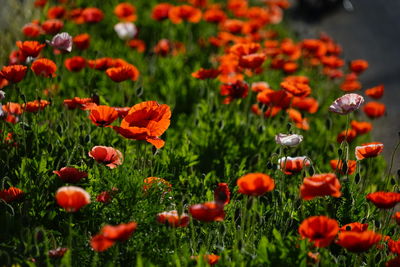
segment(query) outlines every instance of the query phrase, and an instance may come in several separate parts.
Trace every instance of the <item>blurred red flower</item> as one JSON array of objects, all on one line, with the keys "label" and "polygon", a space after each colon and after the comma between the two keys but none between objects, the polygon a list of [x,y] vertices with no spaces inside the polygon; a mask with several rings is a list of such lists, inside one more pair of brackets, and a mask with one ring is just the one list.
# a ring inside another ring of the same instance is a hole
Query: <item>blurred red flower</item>
[{"label": "blurred red flower", "polygon": [[57,171],[53,171],[53,173],[59,176],[61,180],[65,181],[63,182],[75,183],[79,182],[81,179],[86,178],[88,177],[88,173],[77,169],[74,167],[64,167]]}]

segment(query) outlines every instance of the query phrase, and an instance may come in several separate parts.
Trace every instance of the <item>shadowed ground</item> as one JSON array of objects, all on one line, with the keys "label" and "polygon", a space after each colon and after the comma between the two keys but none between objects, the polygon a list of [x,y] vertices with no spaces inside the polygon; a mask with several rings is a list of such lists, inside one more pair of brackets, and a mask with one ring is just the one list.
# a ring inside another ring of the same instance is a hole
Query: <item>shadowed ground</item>
[{"label": "shadowed ground", "polygon": [[[343,46],[345,60],[358,59],[366,59],[370,64],[369,69],[360,77],[364,88],[369,88],[381,84],[385,84],[385,94],[381,101],[385,103],[387,107],[387,116],[379,119],[374,123],[373,138],[376,141],[380,141],[385,144],[384,155],[387,160],[390,160],[394,148],[399,138],[400,124],[400,52],[399,44],[400,42],[400,0],[352,0],[354,11],[349,12],[341,8],[332,11],[319,18],[314,14],[308,14],[307,18],[295,12],[292,13],[290,23],[302,38],[309,37],[316,37],[318,32],[326,32]],[[400,168],[400,158],[397,154],[394,163],[395,168]]]}]

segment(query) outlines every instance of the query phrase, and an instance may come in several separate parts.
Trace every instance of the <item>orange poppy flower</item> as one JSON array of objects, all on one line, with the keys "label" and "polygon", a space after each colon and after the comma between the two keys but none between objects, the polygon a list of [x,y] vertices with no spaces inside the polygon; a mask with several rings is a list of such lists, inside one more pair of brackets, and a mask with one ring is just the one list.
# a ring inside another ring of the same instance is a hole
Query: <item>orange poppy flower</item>
[{"label": "orange poppy flower", "polygon": [[40,110],[44,110],[45,107],[51,104],[50,103],[50,102],[46,100],[44,100],[40,99],[42,100],[36,100],[27,102],[27,103],[22,106],[24,110],[28,111],[29,112],[37,112]]},{"label": "orange poppy flower", "polygon": [[307,118],[303,118],[302,114],[299,111],[292,108],[286,110],[288,114],[290,119],[294,122],[295,122],[296,127],[303,130],[309,130],[309,126]]},{"label": "orange poppy flower", "polygon": [[87,7],[89,8],[85,8],[80,15],[85,23],[97,23],[103,20],[104,16],[104,13],[100,9],[93,7]]},{"label": "orange poppy flower", "polygon": [[155,188],[160,189],[165,193],[169,191],[171,191],[172,186],[169,182],[162,178],[154,177],[149,177],[143,180],[144,183],[143,188],[144,191],[148,191],[150,189],[154,187]]},{"label": "orange poppy flower", "polygon": [[73,43],[75,47],[81,50],[84,50],[89,48],[90,44],[90,35],[86,33],[85,33],[77,35],[73,39]]},{"label": "orange poppy flower", "polygon": [[42,23],[41,27],[46,34],[50,35],[54,35],[60,32],[63,27],[64,27],[64,23],[61,20],[57,19],[49,19]]},{"label": "orange poppy flower", "polygon": [[45,45],[46,44],[40,44],[39,42],[35,41],[27,41],[21,42],[23,41],[17,41],[16,44],[25,57],[37,57]]},{"label": "orange poppy flower", "polygon": [[378,142],[372,142],[370,143],[366,143],[356,147],[355,150],[355,155],[357,160],[361,160],[365,158],[375,157],[382,153],[384,146],[382,143]]},{"label": "orange poppy flower", "polygon": [[359,74],[363,72],[367,69],[369,65],[367,61],[366,60],[358,59],[359,60],[354,60],[350,62],[350,69],[355,73]]},{"label": "orange poppy flower", "polygon": [[368,122],[361,122],[353,120],[351,122],[351,128],[356,131],[357,135],[360,135],[365,134],[371,131],[372,129],[372,124]]},{"label": "orange poppy flower", "polygon": [[159,21],[164,20],[168,18],[169,10],[174,6],[168,3],[158,3],[160,4],[155,5],[152,11],[151,17],[155,20]]},{"label": "orange poppy flower", "polygon": [[28,23],[23,26],[22,31],[25,36],[29,38],[35,38],[42,34],[42,29],[38,24],[34,23]]},{"label": "orange poppy flower", "polygon": [[204,12],[204,13],[203,17],[205,21],[218,24],[224,22],[227,18],[227,16],[223,10],[216,8],[211,8]]},{"label": "orange poppy flower", "polygon": [[73,186],[65,186],[58,189],[55,196],[57,203],[62,207],[68,212],[75,212],[77,211],[84,206],[90,203],[90,195],[83,189],[79,187]]},{"label": "orange poppy flower", "polygon": [[[213,254],[207,254],[203,255],[203,257],[204,261],[208,263],[209,265],[213,265],[217,264],[220,258],[220,256]],[[199,257],[200,256],[191,256],[191,259],[194,260],[198,261]]]},{"label": "orange poppy flower", "polygon": [[123,161],[123,157],[121,152],[118,150],[111,147],[101,146],[94,146],[88,154],[91,158],[95,159],[97,162],[102,163],[109,167],[111,169],[115,168],[119,165],[121,165]]},{"label": "orange poppy flower", "polygon": [[292,100],[291,106],[298,109],[309,113],[312,114],[316,113],[318,111],[319,105],[318,101],[314,98],[310,97],[293,97]]},{"label": "orange poppy flower", "polygon": [[275,181],[269,176],[265,174],[261,173],[251,173],[240,177],[237,181],[237,185],[239,188],[239,193],[254,196],[259,196],[264,194],[267,192],[272,191],[275,187]]},{"label": "orange poppy flower", "polygon": [[251,85],[251,89],[253,92],[257,92],[257,93],[261,92],[265,90],[271,90],[268,83],[266,82],[253,82]]},{"label": "orange poppy flower", "polygon": [[[9,85],[9,84],[8,80],[2,77],[0,73],[0,89],[1,89]],[[1,95],[0,98],[2,98]]]},{"label": "orange poppy flower", "polygon": [[24,193],[21,189],[14,187],[9,187],[11,188],[1,190],[0,193],[0,199],[2,199],[6,202],[9,203],[16,200],[20,199],[24,194]]},{"label": "orange poppy flower", "polygon": [[299,172],[306,166],[310,166],[310,161],[304,156],[300,157],[284,157],[279,159],[278,161],[279,169],[287,175],[291,175]]},{"label": "orange poppy flower", "polygon": [[96,125],[102,127],[109,125],[118,118],[118,113],[114,108],[104,105],[100,105],[92,108],[90,110],[89,119]]},{"label": "orange poppy flower", "polygon": [[154,101],[147,101],[134,105],[130,110],[127,116],[125,116],[121,123],[120,127],[113,126],[113,129],[125,138],[137,140],[144,140],[150,143],[159,149],[164,146],[165,142],[159,138],[168,128],[170,124],[171,111],[168,105],[161,105]]},{"label": "orange poppy flower", "polygon": [[195,72],[194,72],[191,74],[194,78],[203,80],[206,79],[213,79],[217,77],[221,72],[220,70],[216,69],[204,69],[202,68]]},{"label": "orange poppy flower", "polygon": [[114,61],[113,59],[108,57],[103,57],[105,58],[101,58],[93,60],[88,60],[88,63],[90,68],[103,71],[109,69],[107,68],[112,68],[114,65]]},{"label": "orange poppy flower", "polygon": [[230,200],[230,194],[231,194],[227,183],[219,183],[217,188],[214,191],[214,201],[218,203],[223,203],[221,204],[225,205],[229,204]]},{"label": "orange poppy flower", "polygon": [[202,15],[201,10],[189,5],[183,5],[179,6],[175,6],[170,8],[169,11],[168,16],[172,23],[177,24],[184,22],[182,21],[187,21],[193,23],[198,23],[201,19]]},{"label": "orange poppy flower", "polygon": [[330,165],[331,167],[335,172],[337,169],[340,174],[344,174],[346,173],[350,175],[354,173],[356,169],[356,164],[357,162],[353,160],[348,160],[346,166],[346,170],[344,170],[343,161],[335,159],[334,160],[330,160]]},{"label": "orange poppy flower", "polygon": [[290,95],[284,90],[275,91],[271,90],[265,90],[257,94],[257,101],[258,101],[266,105],[274,106],[279,107],[285,109],[289,107],[292,96]]},{"label": "orange poppy flower", "polygon": [[325,56],[321,58],[321,61],[324,66],[332,68],[339,68],[343,66],[344,65],[344,61],[340,58],[336,56]]},{"label": "orange poppy flower", "polygon": [[338,230],[342,231],[346,231],[361,232],[367,231],[368,227],[368,224],[364,224],[357,222],[352,222],[354,223],[350,223],[343,226]]},{"label": "orange poppy flower", "polygon": [[373,101],[365,104],[363,108],[364,113],[370,118],[378,118],[384,115],[386,111],[386,108],[384,104],[377,102],[373,102]]},{"label": "orange poppy flower", "polygon": [[31,66],[31,70],[38,76],[49,77],[54,77],[56,76],[55,71],[57,70],[57,66],[56,65],[52,60],[44,58],[41,58],[34,61]]},{"label": "orange poppy flower", "polygon": [[343,91],[347,92],[351,92],[356,91],[361,89],[362,87],[361,83],[357,80],[353,80],[349,81],[345,81],[340,85],[340,89]]},{"label": "orange poppy flower", "polygon": [[384,92],[384,85],[379,85],[372,88],[366,90],[365,93],[366,95],[375,99],[379,99],[383,96]]},{"label": "orange poppy flower", "polygon": [[162,223],[160,224],[165,224],[172,227],[184,227],[188,226],[190,219],[188,215],[184,213],[180,214],[175,210],[171,210],[173,211],[158,213],[156,217],[157,222]]},{"label": "orange poppy flower", "polygon": [[64,65],[69,71],[74,72],[78,72],[82,70],[82,69],[86,67],[86,61],[83,57],[77,56],[71,58],[65,59],[64,64]]},{"label": "orange poppy flower", "polygon": [[356,138],[357,134],[357,132],[353,129],[348,129],[340,132],[337,137],[337,141],[339,144],[345,141],[349,143],[350,143]]},{"label": "orange poppy flower", "polygon": [[106,73],[109,78],[115,82],[121,82],[126,80],[130,80],[135,81],[137,80],[139,76],[139,72],[137,68],[134,66],[130,64],[126,64],[126,65],[119,67],[113,67],[106,70]]},{"label": "orange poppy flower", "polygon": [[297,82],[296,82],[285,81],[281,82],[280,86],[289,93],[295,96],[300,97],[304,97],[308,96],[311,92],[311,89],[308,84]]},{"label": "orange poppy flower", "polygon": [[225,216],[224,210],[224,206],[222,203],[214,202],[207,202],[203,204],[196,204],[189,207],[189,212],[194,219],[205,222],[219,221],[223,221],[223,220]]},{"label": "orange poppy flower", "polygon": [[7,113],[10,114],[17,115],[21,115],[23,113],[23,109],[21,104],[18,103],[8,102],[4,105],[2,105],[2,110]]},{"label": "orange poppy flower", "polygon": [[71,183],[76,183],[80,181],[81,179],[85,178],[89,177],[88,176],[87,172],[81,171],[80,171],[74,167],[64,167],[57,171],[53,171],[53,173],[59,176],[61,180]]},{"label": "orange poppy flower", "polygon": [[128,222],[130,223],[115,225],[117,226],[107,225],[103,226],[99,234],[93,237],[90,242],[92,247],[94,251],[100,252],[105,251],[113,245],[118,241],[124,241],[128,240],[133,233],[137,228],[137,222]]},{"label": "orange poppy flower", "polygon": [[124,2],[117,5],[114,10],[114,14],[118,17],[118,19],[122,21],[133,22],[137,19],[135,7],[131,4],[127,2]]},{"label": "orange poppy flower", "polygon": [[9,65],[20,65],[25,64],[27,59],[22,53],[20,50],[13,50],[9,55]]},{"label": "orange poppy flower", "polygon": [[364,252],[368,250],[382,239],[381,235],[376,233],[373,231],[365,230],[367,231],[360,232],[350,231],[346,231],[340,232],[338,236],[338,241],[337,239],[336,244],[345,248],[349,251],[358,253],[359,252]]},{"label": "orange poppy flower", "polygon": [[62,6],[54,6],[50,8],[49,8],[47,12],[47,18],[50,19],[61,19],[65,16],[66,12],[66,9]]},{"label": "orange poppy flower", "polygon": [[298,230],[300,235],[304,239],[308,239],[315,246],[320,248],[329,246],[335,238],[339,230],[339,226],[337,221],[328,217],[324,216],[313,216],[304,220],[300,225]]},{"label": "orange poppy flower", "polygon": [[94,100],[91,98],[83,98],[75,97],[71,99],[66,99],[62,102],[69,108],[67,109],[72,109],[79,108],[83,110],[85,110],[87,106],[91,106],[94,104]]},{"label": "orange poppy flower", "polygon": [[25,76],[27,71],[27,67],[22,65],[12,65],[8,66],[5,66],[1,69],[0,74],[0,76],[4,77],[6,80],[12,83],[17,83],[21,81]]},{"label": "orange poppy flower", "polygon": [[146,48],[146,43],[144,41],[137,39],[133,39],[128,42],[128,46],[133,49],[134,49],[139,52],[141,53],[145,52]]},{"label": "orange poppy flower", "polygon": [[303,183],[300,188],[300,195],[303,200],[310,200],[316,197],[323,196],[327,196],[340,197],[341,195],[340,190],[341,186],[339,181],[335,174],[331,173],[324,174],[319,174],[304,178]]},{"label": "orange poppy flower", "polygon": [[252,54],[257,52],[260,48],[261,47],[259,43],[240,43],[233,45],[229,50],[229,52],[238,56],[240,56]]},{"label": "orange poppy flower", "polygon": [[375,206],[379,208],[386,209],[393,208],[396,204],[400,202],[400,193],[390,192],[374,192],[376,193],[371,193],[366,196],[366,199],[372,202]]},{"label": "orange poppy flower", "polygon": [[222,84],[220,88],[220,93],[222,96],[226,96],[226,97],[222,103],[227,104],[231,103],[234,99],[243,98],[244,98],[248,95],[248,91],[249,87],[247,83],[243,81],[238,80],[237,82],[226,84]]}]

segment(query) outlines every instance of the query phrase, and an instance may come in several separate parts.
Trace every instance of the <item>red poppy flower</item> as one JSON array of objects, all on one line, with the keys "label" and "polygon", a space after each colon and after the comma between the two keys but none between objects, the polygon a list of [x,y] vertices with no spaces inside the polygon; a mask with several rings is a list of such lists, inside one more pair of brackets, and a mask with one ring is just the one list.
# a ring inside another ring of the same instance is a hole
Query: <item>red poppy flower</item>
[{"label": "red poppy flower", "polygon": [[227,16],[223,10],[216,8],[212,8],[206,11],[205,10],[203,17],[205,21],[218,24],[224,22],[227,18]]},{"label": "red poppy flower", "polygon": [[340,132],[337,137],[337,141],[339,144],[345,141],[349,143],[350,143],[356,138],[357,134],[357,132],[353,129],[348,129]]},{"label": "red poppy flower", "polygon": [[361,122],[353,120],[351,122],[351,128],[355,130],[357,134],[358,135],[365,134],[371,131],[372,129],[372,124],[368,122]]},{"label": "red poppy flower", "polygon": [[[0,89],[1,89],[9,85],[9,84],[8,80],[2,77],[0,73]],[[0,96],[1,99],[3,97],[1,96]]]},{"label": "red poppy flower", "polygon": [[[203,255],[203,257],[204,261],[208,263],[209,265],[213,265],[217,264],[220,258],[220,256],[213,254],[207,254]],[[198,261],[199,257],[200,256],[191,256],[191,259],[194,260]]]},{"label": "red poppy flower", "polygon": [[4,77],[6,80],[12,83],[17,83],[21,81],[25,76],[27,71],[27,67],[22,65],[12,65],[8,66],[5,66],[1,69],[0,74],[0,76]]},{"label": "red poppy flower", "polygon": [[304,178],[303,183],[300,188],[300,195],[303,200],[310,200],[316,197],[321,196],[327,196],[340,197],[341,195],[340,190],[341,186],[339,181],[335,174],[331,173],[324,174],[319,174]]},{"label": "red poppy flower", "polygon": [[107,69],[106,72],[107,76],[113,80],[115,82],[121,82],[126,80],[130,80],[135,81],[137,80],[139,76],[139,72],[136,67],[130,64],[126,64],[126,65],[119,67],[115,67]]},{"label": "red poppy flower", "polygon": [[339,230],[339,226],[337,221],[328,217],[324,216],[314,216],[306,219],[302,222],[298,229],[299,233],[303,239],[307,239],[312,242],[314,246],[319,247],[325,247],[329,246],[336,236]]},{"label": "red poppy flower", "polygon": [[251,89],[253,92],[257,92],[257,93],[267,90],[271,90],[268,83],[264,82],[253,82],[251,85]]},{"label": "red poppy flower", "polygon": [[258,101],[266,105],[277,107],[285,109],[289,107],[292,96],[284,90],[275,91],[271,90],[265,90],[257,94],[257,101]]},{"label": "red poppy flower", "polygon": [[281,87],[289,93],[295,96],[301,97],[305,97],[309,95],[311,93],[311,89],[308,84],[296,82],[291,82],[285,81],[280,83]]},{"label": "red poppy flower", "polygon": [[111,169],[115,168],[119,165],[121,165],[123,161],[123,157],[121,152],[118,150],[111,147],[101,146],[95,146],[89,151],[88,155],[92,158],[96,160],[97,162],[102,163],[109,167]]},{"label": "red poppy flower", "polygon": [[198,23],[201,19],[202,15],[201,10],[189,5],[183,5],[179,6],[175,6],[170,8],[169,11],[168,16],[172,23],[177,24],[184,22],[182,21],[187,21],[193,23]]},{"label": "red poppy flower", "polygon": [[249,87],[247,83],[243,81],[237,80],[236,82],[228,84],[222,84],[220,88],[220,93],[222,96],[226,96],[226,97],[223,102],[224,104],[228,104],[232,102],[235,99],[244,98],[248,95],[248,91]]},{"label": "red poppy flower", "polygon": [[263,53],[252,53],[254,54],[242,55],[239,59],[239,66],[243,68],[256,69],[261,67],[261,66],[264,62],[266,58],[266,55]]},{"label": "red poppy flower", "polygon": [[[330,160],[330,164],[331,168],[335,171],[338,170],[340,174],[345,174],[345,170],[343,170],[343,161],[340,161],[336,159],[332,160]],[[346,166],[346,173],[350,175],[354,173],[356,169],[356,161],[352,160],[348,160]]]},{"label": "red poppy flower", "polygon": [[90,113],[89,117],[92,122],[96,125],[102,127],[106,126],[110,124],[118,118],[118,113],[114,108],[107,106],[103,105],[99,105],[94,107],[90,109]]},{"label": "red poppy flower", "polygon": [[368,250],[377,243],[381,240],[381,235],[376,233],[373,231],[365,230],[367,231],[360,232],[350,231],[346,231],[340,232],[338,236],[338,241],[337,239],[336,244],[345,248],[349,251],[358,253],[359,252],[364,252]]},{"label": "red poppy flower", "polygon": [[65,59],[64,64],[67,69],[72,72],[78,72],[82,70],[86,65],[86,61],[83,57],[77,56],[71,58]]},{"label": "red poppy flower", "polygon": [[104,57],[106,58],[101,58],[93,60],[89,60],[88,63],[90,68],[103,71],[109,69],[107,68],[112,68],[114,65],[114,61],[112,58]]},{"label": "red poppy flower", "polygon": [[83,171],[80,171],[74,167],[64,167],[57,171],[53,171],[53,173],[59,176],[61,180],[71,183],[76,183],[80,181],[81,179],[86,178],[88,177],[88,173]]},{"label": "red poppy flower", "polygon": [[22,31],[25,36],[29,38],[35,38],[39,36],[42,32],[42,29],[38,24],[34,23],[28,23],[23,26]]},{"label": "red poppy flower", "polygon": [[376,193],[371,193],[366,196],[366,199],[372,202],[375,206],[379,208],[386,209],[393,208],[396,204],[400,202],[400,193],[390,192],[374,192]]},{"label": "red poppy flower", "polygon": [[134,49],[139,52],[141,53],[145,52],[146,48],[146,43],[144,41],[137,39],[133,39],[128,42],[128,46],[133,49]]},{"label": "red poppy flower", "polygon": [[9,187],[11,188],[1,190],[0,193],[0,199],[2,199],[6,202],[9,203],[19,199],[24,195],[24,193],[21,189],[14,187]]},{"label": "red poppy flower", "polygon": [[239,188],[239,193],[254,196],[259,196],[264,194],[267,192],[272,191],[275,187],[275,181],[269,176],[265,174],[261,173],[251,173],[246,175],[245,175],[240,178],[237,180],[237,184]]},{"label": "red poppy flower", "polygon": [[165,193],[169,191],[171,191],[172,186],[169,182],[162,178],[154,177],[149,177],[143,180],[144,183],[143,188],[144,191],[148,191],[150,189],[155,188],[160,189]]},{"label": "red poppy flower", "polygon": [[86,109],[87,106],[91,106],[95,103],[94,102],[92,98],[83,98],[75,97],[71,99],[66,99],[62,102],[69,108],[67,109],[76,109],[74,108]]},{"label": "red poppy flower", "polygon": [[130,237],[137,228],[137,222],[129,222],[131,223],[122,224],[114,226],[110,225],[104,226],[100,231],[100,233],[93,237],[90,242],[93,249],[98,252],[101,252],[106,250],[113,245],[117,241],[125,241],[130,238]]},{"label": "red poppy flower", "polygon": [[57,70],[57,66],[56,65],[52,60],[44,58],[41,58],[34,61],[31,66],[31,70],[38,76],[49,77],[54,77],[56,76],[55,71]]},{"label": "red poppy flower", "polygon": [[384,92],[384,85],[379,85],[372,88],[366,90],[365,93],[366,95],[375,99],[379,99],[383,96]]},{"label": "red poppy flower", "polygon": [[400,225],[400,212],[396,212],[393,217],[398,225]]},{"label": "red poppy flower", "polygon": [[221,72],[220,70],[216,69],[205,69],[201,68],[201,69],[197,71],[192,73],[192,77],[203,80],[206,79],[213,79],[217,77]]},{"label": "red poppy flower", "polygon": [[86,33],[78,35],[73,38],[73,42],[74,46],[81,50],[84,50],[89,48],[90,44],[90,35]]},{"label": "red poppy flower", "polygon": [[135,7],[132,4],[125,2],[117,5],[114,10],[114,14],[118,17],[119,20],[123,21],[132,22],[136,20],[137,19]]},{"label": "red poppy flower", "polygon": [[171,210],[173,211],[158,213],[156,217],[157,222],[162,223],[160,224],[165,224],[172,227],[184,227],[188,226],[190,219],[188,215],[184,213],[183,213],[179,215],[177,211],[175,210]]},{"label": "red poppy flower", "polygon": [[159,21],[164,20],[168,18],[169,10],[174,6],[168,3],[158,3],[160,4],[155,5],[152,11],[151,17],[155,20]]},{"label": "red poppy flower", "polygon": [[160,105],[155,101],[147,101],[134,105],[129,112],[127,116],[125,116],[121,123],[120,127],[113,126],[113,129],[126,138],[137,140],[145,140],[153,145],[157,148],[161,148],[164,146],[165,142],[159,138],[168,128],[170,124],[171,111],[168,105]]},{"label": "red poppy flower", "polygon": [[57,203],[62,207],[68,212],[75,212],[77,211],[84,206],[90,203],[90,195],[83,189],[79,187],[73,186],[65,186],[58,189],[55,196]]},{"label": "red poppy flower", "polygon": [[42,99],[40,100],[36,100],[27,102],[27,103],[22,106],[23,109],[29,112],[38,112],[39,110],[43,110],[46,106],[50,105],[50,102],[46,100],[42,100]]},{"label": "red poppy flower", "polygon": [[39,42],[35,41],[27,41],[21,42],[23,41],[17,41],[16,44],[25,57],[37,57],[45,45],[46,44],[40,44]]},{"label": "red poppy flower", "polygon": [[27,59],[22,53],[20,50],[13,50],[9,55],[9,65],[20,65],[25,64]]},{"label": "red poppy flower", "polygon": [[365,104],[363,108],[364,113],[370,118],[378,118],[384,115],[386,111],[386,108],[384,104],[377,102],[373,102],[373,101]]},{"label": "red poppy flower", "polygon": [[10,102],[8,102],[4,105],[2,105],[2,110],[7,113],[10,114],[17,115],[21,115],[23,113],[23,109],[21,105],[22,104]]},{"label": "red poppy flower", "polygon": [[359,60],[354,60],[350,62],[350,69],[355,73],[359,74],[363,72],[367,69],[369,65],[367,61],[366,60],[358,59]]},{"label": "red poppy flower", "polygon": [[84,22],[87,23],[97,23],[101,21],[104,17],[104,13],[100,9],[93,7],[89,7],[87,8],[86,8],[82,11],[81,16],[82,17]]},{"label": "red poppy flower", "polygon": [[298,109],[309,113],[312,114],[316,113],[318,111],[319,105],[318,101],[314,98],[310,97],[293,97],[292,100],[291,106]]},{"label": "red poppy flower", "polygon": [[310,161],[304,156],[300,157],[284,157],[279,159],[278,162],[279,168],[287,175],[291,175],[299,172],[306,166],[310,166]]},{"label": "red poppy flower", "polygon": [[52,19],[44,21],[41,26],[45,33],[49,35],[54,35],[60,32],[63,27],[64,27],[64,23],[61,20],[57,19]]},{"label": "red poppy flower", "polygon": [[189,212],[194,219],[205,222],[219,221],[223,221],[223,220],[225,216],[224,210],[224,206],[222,203],[214,202],[207,202],[203,204],[196,204],[189,207]]},{"label": "red poppy flower", "polygon": [[230,201],[230,191],[227,183],[219,183],[217,188],[214,191],[214,201],[218,203],[222,203],[223,205],[227,205]]},{"label": "red poppy flower", "polygon": [[343,91],[348,92],[353,92],[361,89],[362,87],[361,83],[357,80],[346,80],[340,85],[340,89]]},{"label": "red poppy flower", "polygon": [[361,160],[365,158],[375,157],[382,153],[384,146],[382,143],[378,142],[372,142],[370,143],[366,143],[356,147],[355,150],[355,155],[357,160]]},{"label": "red poppy flower", "polygon": [[357,222],[353,222],[355,223],[350,223],[343,226],[338,230],[342,231],[346,231],[361,232],[367,231],[368,227],[368,224],[364,224]]},{"label": "red poppy flower", "polygon": [[47,18],[50,19],[60,19],[64,17],[66,13],[66,9],[62,6],[52,6],[54,7],[50,7],[47,12]]}]

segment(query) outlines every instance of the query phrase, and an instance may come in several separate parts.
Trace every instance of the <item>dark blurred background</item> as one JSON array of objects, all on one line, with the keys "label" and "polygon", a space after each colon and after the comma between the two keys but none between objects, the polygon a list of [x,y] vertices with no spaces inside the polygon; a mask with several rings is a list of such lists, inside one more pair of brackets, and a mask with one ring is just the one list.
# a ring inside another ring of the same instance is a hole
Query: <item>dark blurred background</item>
[{"label": "dark blurred background", "polygon": [[[385,144],[384,155],[388,161],[399,139],[400,125],[400,0],[356,0],[346,1],[324,0],[299,0],[294,2],[293,7],[288,14],[291,27],[298,33],[300,38],[316,38],[320,32],[325,32],[343,46],[343,55],[346,60],[359,59],[366,59],[369,63],[369,69],[361,75],[361,81],[365,89],[381,84],[385,85],[385,95],[380,101],[387,105],[387,115],[374,121],[373,137],[374,141],[380,141]],[[400,168],[400,156],[396,155],[394,165],[396,169]]]}]

